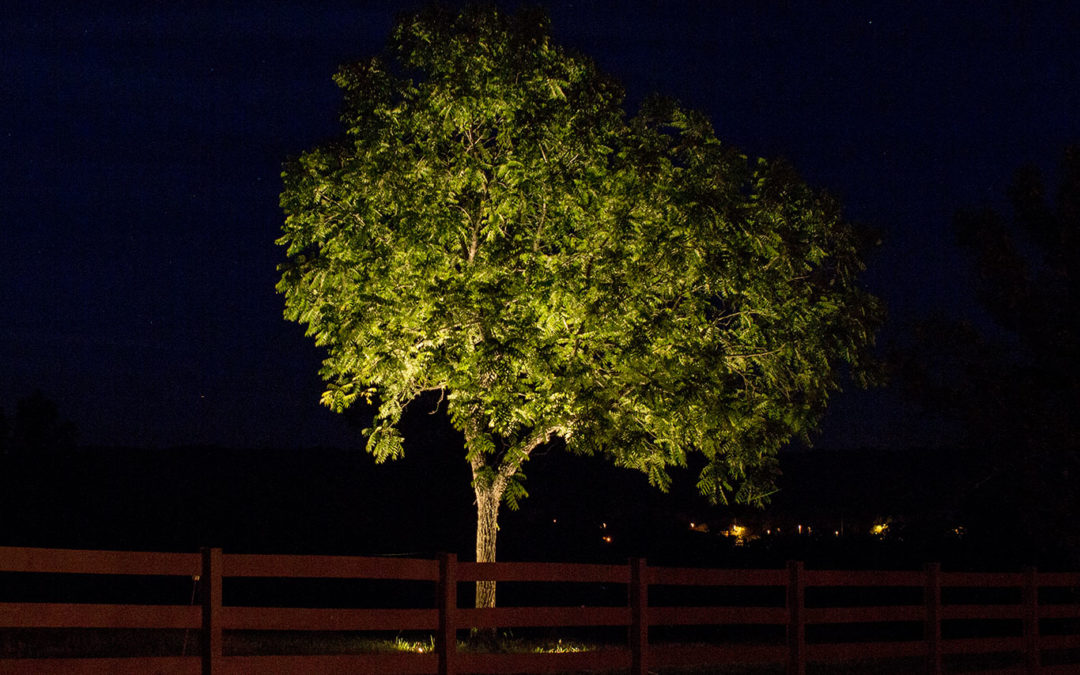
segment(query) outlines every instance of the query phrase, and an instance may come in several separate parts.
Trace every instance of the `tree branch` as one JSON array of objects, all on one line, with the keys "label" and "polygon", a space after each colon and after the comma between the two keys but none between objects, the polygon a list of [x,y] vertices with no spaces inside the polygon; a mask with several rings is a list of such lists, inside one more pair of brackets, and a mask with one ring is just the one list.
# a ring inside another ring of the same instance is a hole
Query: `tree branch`
[{"label": "tree branch", "polygon": [[545,200],[541,206],[541,212],[538,225],[534,234],[533,253],[537,253],[540,247],[541,234],[546,220],[547,203]]},{"label": "tree branch", "polygon": [[548,442],[564,428],[560,426],[553,426],[533,436],[520,450],[508,452],[501,462],[497,472],[503,484],[520,470],[521,466],[534,450]]}]

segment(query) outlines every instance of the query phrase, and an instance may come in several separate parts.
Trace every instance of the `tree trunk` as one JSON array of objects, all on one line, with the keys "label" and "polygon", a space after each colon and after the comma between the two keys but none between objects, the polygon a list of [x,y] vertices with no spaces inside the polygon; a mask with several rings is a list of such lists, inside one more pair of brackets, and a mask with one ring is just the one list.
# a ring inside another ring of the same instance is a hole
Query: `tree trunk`
[{"label": "tree trunk", "polygon": [[[476,496],[477,514],[476,545],[476,562],[496,562],[496,542],[498,527],[497,521],[502,492],[496,485],[480,480],[476,480],[474,471],[474,491]],[[476,585],[475,608],[492,608],[496,606],[496,581],[478,581]]]},{"label": "tree trunk", "polygon": [[[516,463],[505,457],[494,472],[485,463],[485,459],[479,453],[470,460],[477,511],[476,548],[476,562],[495,562],[499,507],[509,482],[525,460],[534,449],[548,442],[559,429],[554,427],[537,434],[516,456]],[[475,608],[494,608],[496,604],[496,583],[492,581],[479,581],[476,585]],[[466,429],[466,442],[469,447],[473,446],[471,440],[479,435],[479,426],[474,424]]]}]

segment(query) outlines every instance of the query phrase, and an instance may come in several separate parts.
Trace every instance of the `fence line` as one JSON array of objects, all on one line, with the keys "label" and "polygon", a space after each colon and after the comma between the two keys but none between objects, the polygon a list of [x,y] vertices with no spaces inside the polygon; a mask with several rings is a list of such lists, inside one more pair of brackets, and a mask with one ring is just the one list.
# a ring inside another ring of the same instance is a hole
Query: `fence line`
[{"label": "fence line", "polygon": [[[640,675],[658,667],[761,662],[785,663],[789,675],[804,675],[808,662],[829,662],[855,658],[922,658],[928,673],[940,674],[944,656],[1014,652],[1022,663],[1008,672],[1075,673],[1080,663],[1043,664],[1045,651],[1080,649],[1080,573],[1044,573],[1030,567],[1019,573],[945,573],[936,562],[919,571],[863,571],[807,570],[802,562],[790,562],[784,570],[728,570],[649,567],[643,559],[633,559],[626,566],[547,563],[467,563],[447,553],[434,560],[360,557],[226,554],[215,548],[192,554],[62,550],[0,547],[0,572],[107,575],[153,575],[191,577],[199,580],[201,606],[16,602],[0,602],[0,628],[122,628],[199,630],[202,655],[174,657],[0,659],[0,672],[160,672],[164,673],[317,672],[384,672],[450,675],[469,673],[529,672],[622,669]],[[433,607],[417,609],[326,609],[223,606],[222,590],[227,578],[373,579],[432,582],[436,588]],[[224,654],[224,632],[236,630],[356,631],[422,631],[434,634],[435,652],[307,656],[241,656]],[[623,628],[627,635],[625,646],[573,653],[519,654],[476,653],[458,650],[458,631],[480,628],[603,626]],[[627,592],[623,606],[458,608],[457,584],[484,580],[625,585]],[[671,644],[649,641],[650,627],[706,625],[775,626],[787,635],[783,643]],[[699,606],[650,604],[650,589],[711,587],[770,588],[783,593],[783,605],[750,604]],[[891,623],[921,624],[921,639],[844,641],[807,640],[807,627]],[[921,604],[807,606],[807,591],[843,589],[907,589],[921,593]],[[943,625],[1006,620],[1020,626],[1019,636],[943,636]],[[1019,593],[1019,603],[943,602],[943,590],[1005,588]],[[1055,587],[1062,602],[1048,602]]]}]

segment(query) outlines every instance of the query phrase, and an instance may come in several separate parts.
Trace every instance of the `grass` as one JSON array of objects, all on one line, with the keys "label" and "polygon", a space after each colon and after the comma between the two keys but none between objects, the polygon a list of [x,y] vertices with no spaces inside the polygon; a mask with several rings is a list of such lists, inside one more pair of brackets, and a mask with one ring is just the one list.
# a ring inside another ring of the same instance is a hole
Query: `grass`
[{"label": "grass", "polygon": [[[166,630],[75,629],[0,629],[0,658],[124,657],[198,655],[200,648],[198,631]],[[262,631],[226,631],[225,650],[227,655],[300,655],[396,652],[431,653],[435,650],[434,636],[425,633],[363,634],[344,632]],[[615,644],[578,639],[523,636],[508,632],[501,634],[494,646],[460,641],[458,647],[464,651],[495,651],[501,653],[569,653],[616,647]],[[834,664],[809,664],[808,675],[904,675],[922,670],[921,659],[855,660]],[[763,664],[654,669],[655,675],[781,675],[784,671],[783,664]],[[974,669],[1016,666],[1016,654],[995,654],[946,660],[946,672],[962,672]],[[1068,653],[1058,662],[1075,664],[1080,653]],[[591,671],[591,675],[614,675],[623,671]],[[571,673],[549,675],[576,675]]]}]

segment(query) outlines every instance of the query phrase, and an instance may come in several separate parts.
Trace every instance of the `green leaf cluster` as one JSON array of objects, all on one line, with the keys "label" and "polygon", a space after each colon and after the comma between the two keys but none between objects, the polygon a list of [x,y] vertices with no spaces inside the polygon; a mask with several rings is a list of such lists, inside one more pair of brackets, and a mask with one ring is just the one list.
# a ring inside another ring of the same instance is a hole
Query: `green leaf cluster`
[{"label": "green leaf cluster", "polygon": [[289,161],[282,175],[286,262],[280,267],[287,318],[301,323],[327,354],[321,373],[328,385],[322,402],[338,411],[377,394],[379,405],[367,448],[380,461],[401,456],[397,425],[406,406],[426,391],[442,391],[452,421],[464,434],[476,481],[488,481],[512,507],[523,497],[522,466],[535,448],[559,439],[574,452],[605,454],[617,464],[645,472],[654,485],[667,488],[669,467],[685,465],[691,452],[708,459],[698,486],[714,499],[762,502],[771,493],[778,448],[813,429],[844,372],[861,372],[882,314],[879,303],[855,282],[862,267],[857,237],[832,199],[809,188],[785,163],[748,158],[718,140],[707,118],[672,101],[650,99],[633,118],[624,113],[622,90],[589,60],[552,44],[542,14],[473,8],[456,15],[436,8],[403,18],[380,56],[341,69],[334,79],[345,93],[342,137]]}]

